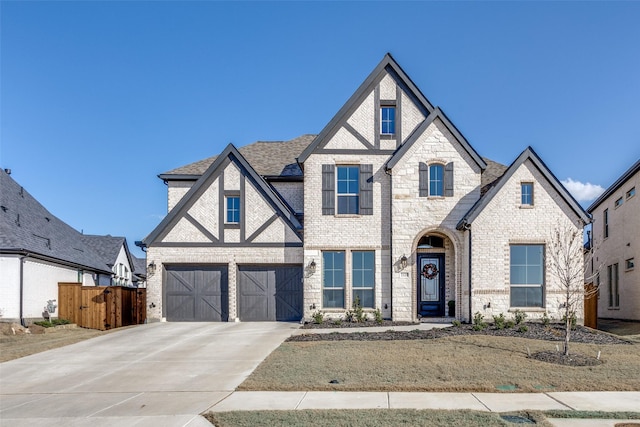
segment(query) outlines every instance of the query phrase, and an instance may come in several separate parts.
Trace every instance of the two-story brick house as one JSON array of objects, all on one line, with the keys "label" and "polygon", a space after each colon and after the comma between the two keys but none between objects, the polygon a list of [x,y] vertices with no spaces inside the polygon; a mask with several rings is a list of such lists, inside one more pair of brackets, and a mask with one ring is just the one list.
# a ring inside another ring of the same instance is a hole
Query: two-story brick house
[{"label": "two-story brick house", "polygon": [[634,266],[640,257],[640,203],[636,193],[636,188],[640,188],[640,160],[637,161],[617,179],[601,196],[596,199],[588,209],[593,219],[591,244],[593,249],[592,261],[587,270],[590,278],[594,275],[599,289],[598,316],[603,318],[640,320],[640,271]]},{"label": "two-story brick house", "polygon": [[469,321],[476,310],[488,315],[522,309],[534,317],[545,313],[559,318],[560,293],[545,267],[545,246],[554,226],[565,223],[579,229],[590,220],[577,202],[573,199],[531,148],[527,148],[508,168],[480,156],[439,107],[434,107],[388,54],[318,135],[305,135],[287,142],[258,142],[238,149],[230,145],[219,155],[159,175],[168,185],[169,214],[144,241],[151,273],[148,277],[148,299],[156,305],[148,313],[150,318],[174,320],[296,320],[321,310],[332,316],[342,316],[357,298],[367,310],[379,309],[385,318],[404,320],[446,316],[448,301],[454,301],[456,318]]}]

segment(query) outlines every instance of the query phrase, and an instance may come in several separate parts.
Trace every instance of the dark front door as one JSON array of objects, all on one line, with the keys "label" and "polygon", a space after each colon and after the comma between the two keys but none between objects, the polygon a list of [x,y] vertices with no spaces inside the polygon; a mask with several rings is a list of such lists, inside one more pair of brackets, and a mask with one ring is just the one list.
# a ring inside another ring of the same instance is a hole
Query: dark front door
[{"label": "dark front door", "polygon": [[418,281],[417,285],[418,317],[424,317],[434,316],[440,317],[445,315],[445,272],[444,254],[418,254],[417,263],[417,273]]}]

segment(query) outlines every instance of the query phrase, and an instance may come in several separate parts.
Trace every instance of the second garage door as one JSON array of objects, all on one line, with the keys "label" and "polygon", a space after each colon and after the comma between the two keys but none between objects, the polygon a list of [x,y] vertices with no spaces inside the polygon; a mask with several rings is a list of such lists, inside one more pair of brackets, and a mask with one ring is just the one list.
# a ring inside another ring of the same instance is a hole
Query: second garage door
[{"label": "second garage door", "polygon": [[238,292],[239,318],[244,321],[296,321],[302,319],[303,290],[302,277],[303,271],[301,266],[240,266],[238,270]]},{"label": "second garage door", "polygon": [[166,317],[168,321],[228,321],[228,280],[227,267],[223,266],[166,266],[165,299]]}]

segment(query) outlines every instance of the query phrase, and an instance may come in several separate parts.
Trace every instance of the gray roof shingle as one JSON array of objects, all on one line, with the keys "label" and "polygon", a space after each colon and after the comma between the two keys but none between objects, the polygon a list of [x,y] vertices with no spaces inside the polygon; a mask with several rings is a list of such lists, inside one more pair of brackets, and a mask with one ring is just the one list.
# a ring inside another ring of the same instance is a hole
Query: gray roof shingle
[{"label": "gray roof shingle", "polygon": [[11,177],[4,170],[0,170],[0,252],[8,253],[17,252],[26,252],[61,261],[65,263],[102,273],[111,273],[109,268],[101,257],[83,241],[80,233],[53,215]]},{"label": "gray roof shingle", "polygon": [[[316,135],[307,134],[288,141],[258,141],[249,145],[237,149],[245,158],[259,175],[264,176],[302,177],[302,172],[297,163],[296,159],[309,144],[315,139]],[[218,156],[214,156],[168,171],[160,175],[161,179],[173,175],[193,175],[194,179],[203,174],[207,169],[215,160]]]}]

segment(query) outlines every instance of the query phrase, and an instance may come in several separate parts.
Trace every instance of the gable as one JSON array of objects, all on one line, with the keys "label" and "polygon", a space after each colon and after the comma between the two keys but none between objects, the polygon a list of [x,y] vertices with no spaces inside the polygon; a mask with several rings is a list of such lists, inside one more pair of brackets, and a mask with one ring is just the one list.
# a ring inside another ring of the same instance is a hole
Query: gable
[{"label": "gable", "polygon": [[[359,154],[365,151],[369,154],[392,154],[395,149],[403,143],[420,122],[424,120],[433,109],[431,104],[417,88],[388,53],[373,71],[312,143],[301,154],[298,160],[302,164],[312,153],[335,154]],[[384,107],[393,108],[394,132],[382,132],[381,113]]]},{"label": "gable", "polygon": [[[532,182],[548,196],[547,207],[553,204],[559,207],[572,222],[580,220],[583,224],[587,224],[591,221],[584,210],[551,172],[531,147],[528,147],[509,167],[501,178],[490,188],[486,192],[460,221],[457,227],[461,229],[469,227],[476,218],[490,205],[495,205],[492,200],[496,199],[506,207],[513,206],[519,206],[518,198],[520,194],[520,182]],[[539,215],[544,216],[544,202],[537,206],[535,202],[533,208]],[[534,201],[536,196],[534,186]]]},{"label": "gable", "polygon": [[[262,178],[257,175],[234,147],[230,144],[158,226],[143,242],[148,246],[249,246],[257,244],[264,246],[301,246],[301,240],[297,230],[302,228],[288,208],[281,202]],[[233,203],[239,202],[237,220],[228,221],[227,209],[228,198],[234,198]]]}]

